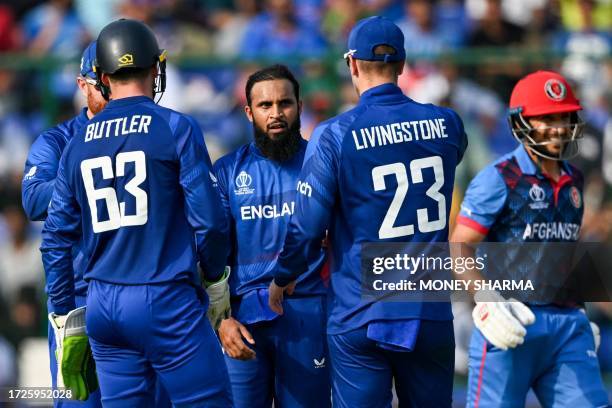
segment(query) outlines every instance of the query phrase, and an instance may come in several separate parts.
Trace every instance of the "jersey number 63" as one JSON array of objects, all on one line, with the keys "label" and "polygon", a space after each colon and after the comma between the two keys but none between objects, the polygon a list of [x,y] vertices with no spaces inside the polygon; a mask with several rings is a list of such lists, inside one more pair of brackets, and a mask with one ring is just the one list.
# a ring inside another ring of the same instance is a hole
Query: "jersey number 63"
[{"label": "jersey number 63", "polygon": [[[91,215],[93,230],[94,234],[116,229],[127,226],[136,226],[146,224],[148,219],[148,200],[147,193],[138,186],[146,180],[146,170],[145,155],[143,151],[120,152],[116,157],[116,170],[113,174],[113,166],[111,157],[105,156],[93,158],[82,161],[80,167]],[[125,191],[134,197],[136,210],[134,215],[126,215],[125,202],[119,203],[115,189],[111,187],[100,188],[96,189],[94,185],[93,174],[94,169],[101,169],[103,179],[111,179],[117,177],[124,177],[127,163],[134,163],[134,177],[125,184]],[[97,201],[104,200],[108,211],[109,220],[98,221]]]}]

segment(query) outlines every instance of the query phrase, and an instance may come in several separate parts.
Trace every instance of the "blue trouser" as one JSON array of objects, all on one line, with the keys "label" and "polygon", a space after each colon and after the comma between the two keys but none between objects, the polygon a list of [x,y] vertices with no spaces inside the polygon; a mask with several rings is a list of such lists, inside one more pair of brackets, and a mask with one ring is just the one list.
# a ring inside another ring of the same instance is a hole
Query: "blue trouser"
[{"label": "blue trouser", "polygon": [[[60,400],[54,400],[54,407],[59,408],[86,408],[101,407],[100,396],[100,391],[98,390],[93,393],[91,393],[87,401]],[[48,325],[48,335],[49,351],[52,386],[55,390],[57,386],[57,365],[55,353],[56,349],[56,342],[53,329],[50,323]],[[76,307],[81,307],[86,305],[86,297],[82,296],[76,296],[75,299]]]},{"label": "blue trouser", "polygon": [[608,406],[607,395],[602,382],[598,360],[594,348],[594,341],[588,318],[577,309],[548,306],[544,307],[531,307],[536,317],[535,323],[527,327],[527,332],[524,343],[516,348],[504,351],[493,346],[485,340],[479,330],[474,330],[469,350],[469,362],[468,407],[524,407],[527,394],[531,387],[544,408],[570,407],[581,408]]},{"label": "blue trouser", "polygon": [[394,383],[400,407],[450,407],[452,402],[452,393],[454,370],[454,338],[452,321],[430,321],[422,320],[413,351],[392,351],[379,347],[376,342],[367,337],[367,326],[341,334],[329,335],[328,339],[332,368],[332,386],[334,407],[343,408],[361,407],[359,408],[391,407],[392,399],[392,388]]},{"label": "blue trouser", "polygon": [[206,315],[206,303],[202,289],[182,282],[148,285],[120,285],[91,280],[87,300],[87,328],[96,365],[103,403],[104,407],[154,407],[156,377],[160,381],[175,407],[230,407],[232,403],[229,380],[220,345]]},{"label": "blue trouser", "polygon": [[256,352],[256,359],[247,361],[243,361],[225,357],[230,377],[234,401],[236,408],[271,408],[273,398],[275,407],[311,407],[324,408],[330,406],[330,383],[326,339],[326,315],[325,298],[321,296],[286,298],[283,303],[284,314],[274,320],[246,325],[256,343],[252,347]]}]

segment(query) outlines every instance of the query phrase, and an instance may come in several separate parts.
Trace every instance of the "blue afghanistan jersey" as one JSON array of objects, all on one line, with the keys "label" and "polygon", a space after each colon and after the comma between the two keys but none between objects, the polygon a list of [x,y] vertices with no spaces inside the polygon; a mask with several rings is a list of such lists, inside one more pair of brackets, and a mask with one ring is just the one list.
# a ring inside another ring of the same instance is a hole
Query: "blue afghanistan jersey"
[{"label": "blue afghanistan jersey", "polygon": [[455,171],[467,146],[467,140],[460,117],[450,109],[418,103],[403,95],[400,88],[392,84],[384,84],[364,92],[357,107],[319,125],[315,130],[308,146],[299,180],[295,212],[289,225],[284,247],[274,274],[277,284],[285,285],[307,269],[308,262],[301,249],[310,242],[319,242],[328,227],[332,252],[330,313],[328,332],[334,334],[351,330],[377,320],[404,320],[414,318],[441,320],[453,319],[449,303],[374,302],[362,298],[361,245],[370,242],[443,242],[448,240],[448,222]]},{"label": "blue afghanistan jersey", "polygon": [[[61,156],[67,144],[88,120],[86,107],[80,114],[41,133],[34,142],[30,150],[26,161],[22,183],[22,205],[29,219],[35,221],[43,221],[47,216],[47,212],[54,189]],[[86,260],[81,250],[82,242],[73,247],[73,265],[76,295],[85,296],[87,291],[87,285],[83,279],[82,275]]]},{"label": "blue afghanistan jersey", "polygon": [[87,262],[84,273],[85,280],[97,280],[119,284],[148,284],[182,280],[199,283],[196,266],[198,259],[208,280],[217,280],[222,273],[228,253],[228,230],[218,193],[213,184],[210,161],[201,132],[192,118],[157,105],[148,97],[138,96],[111,101],[103,111],[86,124],[68,145],[60,162],[56,186],[43,230],[42,254],[47,278],[47,291],[52,304],[61,311],[73,308],[70,249],[82,231]]},{"label": "blue afghanistan jersey", "polygon": [[[284,162],[273,161],[263,155],[253,142],[218,160],[214,167],[222,202],[230,225],[232,248],[228,263],[231,267],[230,286],[232,297],[232,313],[239,321],[249,324],[264,320],[270,320],[277,315],[268,308],[268,287],[273,277],[272,272],[283,245],[288,223],[295,208],[296,186],[306,150],[307,142],[302,139],[299,151],[290,159]],[[308,264],[306,272],[300,276],[295,292],[296,296],[320,295],[326,292],[320,273],[324,260],[324,253],[319,245],[312,245],[303,249],[311,252],[307,254]]]},{"label": "blue afghanistan jersey", "polygon": [[485,240],[492,242],[572,242],[578,240],[584,208],[582,201],[583,177],[580,171],[566,162],[561,162],[563,174],[557,182],[548,177],[536,166],[522,145],[486,167],[473,179],[468,188],[457,221],[485,235]]}]

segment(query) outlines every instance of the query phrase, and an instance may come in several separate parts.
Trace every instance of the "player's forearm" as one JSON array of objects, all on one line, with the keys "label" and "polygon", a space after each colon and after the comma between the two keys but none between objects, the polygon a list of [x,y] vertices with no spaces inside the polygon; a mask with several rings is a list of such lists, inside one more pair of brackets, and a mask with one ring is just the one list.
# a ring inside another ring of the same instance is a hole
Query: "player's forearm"
[{"label": "player's forearm", "polygon": [[22,182],[22,205],[29,219],[33,221],[41,221],[45,219],[47,215],[47,210],[52,197],[55,181],[53,180],[47,181],[34,180]]},{"label": "player's forearm", "polygon": [[205,280],[212,282],[218,281],[223,274],[229,253],[229,239],[227,230],[222,228],[209,230],[204,234],[196,234],[198,249],[198,256],[201,267],[204,273]]},{"label": "player's forearm", "polygon": [[[476,255],[475,246],[484,239],[484,235],[462,225],[457,225],[449,240],[450,242],[450,252],[455,261],[454,265],[464,265],[460,274],[457,270],[453,270],[454,278],[472,282],[483,279],[482,274],[476,269],[474,263],[459,261],[459,258],[468,259],[474,259]],[[474,295],[473,287],[471,284],[469,291],[472,296]]]},{"label": "player's forearm", "polygon": [[[295,231],[295,228],[290,228],[285,240],[283,249],[278,259],[274,274],[274,281],[279,286],[285,286],[296,279],[308,270],[308,264],[306,248],[310,247],[315,244],[316,239],[310,238],[302,234]],[[321,240],[316,241],[320,244]]]},{"label": "player's forearm", "polygon": [[47,245],[43,242],[41,249],[46,278],[46,290],[53,312],[64,315],[75,308],[75,299],[74,276],[72,268],[72,258],[70,249],[62,248],[54,248]]}]

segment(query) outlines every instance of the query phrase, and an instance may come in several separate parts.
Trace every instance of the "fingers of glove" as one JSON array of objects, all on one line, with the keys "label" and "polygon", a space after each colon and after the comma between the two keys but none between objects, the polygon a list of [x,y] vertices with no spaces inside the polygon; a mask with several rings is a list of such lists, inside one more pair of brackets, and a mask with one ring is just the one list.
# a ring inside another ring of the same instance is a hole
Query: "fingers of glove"
[{"label": "fingers of glove", "polygon": [[511,298],[508,303],[510,307],[512,313],[519,321],[523,326],[530,325],[534,323],[536,319],[534,313],[523,303]]},{"label": "fingers of glove", "polygon": [[500,349],[506,350],[507,346],[498,335],[495,325],[493,325],[491,321],[493,318],[491,314],[491,308],[488,302],[477,303],[477,304],[472,313],[473,318],[475,325],[489,342]]},{"label": "fingers of glove", "polygon": [[515,335],[524,336],[526,332],[524,328],[512,314],[508,310],[504,302],[483,302],[477,304],[473,312],[473,317],[475,322],[479,321],[483,324],[494,326],[499,332],[510,332]]},{"label": "fingers of glove", "polygon": [[511,307],[508,302],[498,302],[496,305],[499,312],[499,321],[502,326],[510,333],[517,336],[524,337],[526,333],[526,329],[521,323],[514,315],[511,310]]},{"label": "fingers of glove", "polygon": [[503,350],[507,350],[508,346],[505,341],[501,338],[497,332],[489,326],[479,328],[481,332],[487,341],[496,347]]},{"label": "fingers of glove", "polygon": [[[514,348],[524,342],[524,337],[526,332],[522,326],[517,321],[513,322],[522,329],[519,332],[517,326],[510,329],[508,327],[508,321],[498,320],[491,322],[498,334],[509,348]],[[513,326],[515,324],[509,323]]]},{"label": "fingers of glove", "polygon": [[62,356],[61,371],[65,387],[71,389],[73,393],[73,398],[82,401],[88,399],[89,393],[86,381],[87,371],[87,361],[91,352],[87,336],[74,336],[65,338]]},{"label": "fingers of glove", "polygon": [[526,331],[510,313],[500,302],[485,302],[477,305],[473,312],[474,321],[476,325],[490,342],[497,347],[505,350],[509,347],[513,348],[522,343]]}]

